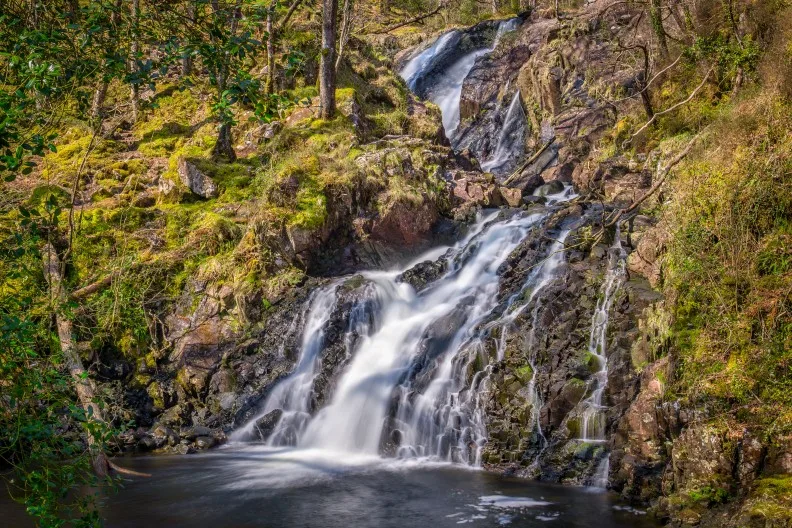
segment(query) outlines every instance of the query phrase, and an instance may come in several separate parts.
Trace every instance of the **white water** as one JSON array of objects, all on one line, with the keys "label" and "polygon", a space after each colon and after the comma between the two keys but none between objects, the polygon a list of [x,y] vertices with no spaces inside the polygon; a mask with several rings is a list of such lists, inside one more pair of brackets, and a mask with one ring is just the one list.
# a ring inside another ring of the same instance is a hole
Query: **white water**
[{"label": "white water", "polygon": [[[474,50],[447,67],[429,93],[428,98],[440,108],[446,136],[453,142],[453,138],[460,123],[460,101],[463,84],[479,57],[486,55],[494,51],[503,35],[508,32],[516,29],[519,24],[519,18],[500,22],[493,42],[492,47]],[[412,90],[417,82],[428,70],[431,66],[434,58],[446,47],[455,31],[443,35],[431,46],[411,59],[399,74]]]},{"label": "white water", "polygon": [[589,396],[581,402],[582,408],[581,440],[591,442],[600,442],[605,440],[605,412],[608,408],[602,404],[602,399],[607,383],[608,371],[607,352],[606,348],[609,313],[616,293],[624,281],[626,273],[626,256],[621,244],[620,234],[617,227],[614,241],[609,251],[609,264],[603,284],[600,298],[597,303],[593,317],[589,342],[588,351],[597,360],[598,369],[591,377],[589,383]]},{"label": "white water", "polygon": [[416,81],[421,78],[432,64],[432,59],[445,49],[449,42],[457,31],[449,31],[436,40],[432,45],[422,52],[413,57],[405,66],[400,73],[401,77],[407,82],[408,86],[411,90],[415,90]]},{"label": "white water", "polygon": [[[485,408],[489,384],[489,335],[493,327],[502,325],[504,334],[517,316],[552,280],[564,262],[563,243],[569,231],[563,231],[536,267],[528,273],[520,292],[508,299],[502,315],[492,320],[492,311],[498,307],[499,268],[535,226],[549,216],[551,210],[531,215],[521,214],[498,220],[496,212],[478,221],[466,238],[440,256],[434,251],[426,255],[445,260],[447,271],[420,292],[398,279],[404,270],[363,272],[367,284],[361,287],[363,295],[351,309],[345,340],[348,359],[336,381],[327,405],[311,416],[311,401],[317,376],[321,371],[326,326],[334,311],[341,280],[315,292],[311,297],[298,362],[292,374],[277,384],[256,419],[231,437],[236,440],[249,437],[256,420],[279,408],[284,411],[267,443],[271,446],[295,445],[303,449],[374,456],[382,452],[384,442],[391,441],[399,458],[420,458],[477,465],[486,439]],[[566,191],[550,198],[551,202],[567,200],[571,195]],[[364,304],[375,308],[365,317],[358,313]],[[473,373],[472,365],[479,359],[484,369]],[[495,342],[497,359],[502,359],[502,352]]]},{"label": "white water", "polygon": [[524,125],[526,120],[526,116],[521,104],[520,91],[516,90],[505,116],[496,147],[490,159],[482,163],[481,166],[484,171],[496,171],[505,165],[514,155],[515,151],[522,149]]},{"label": "white water", "polygon": [[314,290],[308,300],[309,309],[305,323],[299,357],[292,373],[276,385],[266,400],[262,412],[242,428],[234,432],[232,440],[248,438],[256,426],[256,422],[271,412],[280,409],[283,413],[268,440],[268,444],[274,446],[295,444],[310,417],[309,406],[315,380],[320,371],[320,353],[324,345],[325,327],[331,316],[336,302],[336,292],[340,283],[336,282],[327,287]]},{"label": "white water", "polygon": [[[368,272],[363,275],[375,284],[377,296],[382,307],[377,331],[363,340],[352,361],[340,379],[331,403],[319,412],[308,426],[299,445],[348,452],[375,454],[379,452],[383,428],[394,393],[398,394],[396,418],[403,437],[401,455],[431,456],[451,460],[468,461],[468,443],[483,441],[484,427],[470,411],[469,399],[459,393],[465,388],[467,369],[459,368],[473,359],[472,355],[463,359],[461,366],[456,355],[467,350],[462,345],[470,339],[472,330],[495,307],[499,281],[497,269],[543,216],[529,215],[498,222],[481,221],[485,226],[480,233],[456,245],[449,256],[449,271],[418,295],[409,284],[396,282],[400,272]],[[415,388],[408,374],[426,343],[426,334],[433,324],[441,324],[450,316],[454,329],[446,346],[437,352],[435,372],[432,381],[425,390],[410,397]]]}]

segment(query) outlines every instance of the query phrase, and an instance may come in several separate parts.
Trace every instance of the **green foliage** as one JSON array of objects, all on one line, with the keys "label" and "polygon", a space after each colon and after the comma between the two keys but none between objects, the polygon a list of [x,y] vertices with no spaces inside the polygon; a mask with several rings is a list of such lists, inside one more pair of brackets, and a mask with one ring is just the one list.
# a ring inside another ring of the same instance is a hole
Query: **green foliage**
[{"label": "green foliage", "polygon": [[[28,207],[20,207],[16,222],[6,218],[0,225],[0,359],[0,385],[3,389],[0,399],[0,463],[11,469],[10,491],[41,527],[69,526],[84,527],[100,525],[95,496],[82,490],[97,484],[92,471],[91,456],[80,431],[90,431],[99,441],[99,449],[112,438],[114,431],[109,425],[96,422],[75,402],[73,383],[64,364],[57,338],[50,328],[51,305],[41,271],[41,257],[37,248],[43,243],[41,236],[51,229],[59,214],[58,195],[41,190]],[[58,307],[66,317],[71,317],[72,306]]]},{"label": "green foliage", "polygon": [[[792,309],[789,242],[792,219],[792,156],[790,107],[769,97],[753,98],[729,106],[715,122],[700,154],[690,159],[674,185],[676,200],[672,213],[676,227],[669,253],[667,287],[676,301],[673,340],[680,359],[675,389],[694,402],[704,399],[728,415],[729,419],[756,429],[770,442],[792,432],[792,323],[788,315]],[[718,143],[718,155],[711,147]]]}]

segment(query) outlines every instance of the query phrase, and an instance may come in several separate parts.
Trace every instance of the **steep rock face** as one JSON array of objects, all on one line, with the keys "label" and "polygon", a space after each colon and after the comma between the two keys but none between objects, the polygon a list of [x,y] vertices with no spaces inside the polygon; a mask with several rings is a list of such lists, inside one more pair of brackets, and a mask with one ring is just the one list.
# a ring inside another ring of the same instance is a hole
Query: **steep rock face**
[{"label": "steep rock face", "polygon": [[[490,439],[483,456],[487,463],[513,474],[553,481],[588,484],[594,481],[598,467],[614,445],[581,440],[579,404],[590,392],[588,382],[597,369],[588,350],[593,315],[608,262],[606,245],[602,244],[587,248],[573,232],[568,242],[568,263],[553,282],[540,292],[534,306],[520,314],[505,339],[506,358],[495,369],[491,399],[488,408]],[[606,438],[610,438],[638,390],[638,376],[631,364],[631,345],[638,332],[636,317],[641,308],[657,298],[641,281],[628,281],[617,294],[610,316],[607,338],[608,377],[603,402],[607,409],[605,418]],[[510,262],[516,269],[533,264],[544,243],[533,240]],[[602,212],[592,205],[570,212],[567,222],[576,218],[576,229],[585,228]],[[509,288],[509,271],[505,271],[505,287]],[[553,239],[549,233],[538,240]]]}]

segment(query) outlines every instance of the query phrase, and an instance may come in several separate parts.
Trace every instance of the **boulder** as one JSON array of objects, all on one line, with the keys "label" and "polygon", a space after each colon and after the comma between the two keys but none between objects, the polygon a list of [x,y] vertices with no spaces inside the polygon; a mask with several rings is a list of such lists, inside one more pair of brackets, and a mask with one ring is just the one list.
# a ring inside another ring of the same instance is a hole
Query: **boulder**
[{"label": "boulder", "polygon": [[209,449],[215,446],[216,442],[214,438],[209,436],[201,436],[195,439],[195,445],[197,449],[204,450]]},{"label": "boulder", "polygon": [[537,196],[544,197],[564,191],[564,185],[561,181],[553,180],[541,186],[535,190],[533,194]]},{"label": "boulder", "polygon": [[511,207],[518,207],[521,205],[522,197],[522,190],[515,188],[500,187],[499,191],[504,201]]},{"label": "boulder", "polygon": [[266,441],[272,433],[277,424],[281,419],[283,412],[281,409],[275,409],[255,422],[254,434],[262,441]]},{"label": "boulder", "polygon": [[195,194],[205,198],[212,198],[218,196],[218,187],[211,179],[186,158],[183,157],[178,160],[178,174],[183,184]]}]

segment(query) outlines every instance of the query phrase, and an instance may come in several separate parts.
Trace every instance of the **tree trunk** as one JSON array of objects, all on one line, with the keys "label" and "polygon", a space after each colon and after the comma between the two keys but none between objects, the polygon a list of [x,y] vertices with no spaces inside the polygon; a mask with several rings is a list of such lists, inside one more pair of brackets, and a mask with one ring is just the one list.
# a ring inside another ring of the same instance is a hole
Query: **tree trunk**
[{"label": "tree trunk", "polygon": [[103,112],[103,106],[106,98],[108,87],[108,83],[106,80],[102,80],[94,93],[91,109],[91,117],[94,119],[101,119]]},{"label": "tree trunk", "polygon": [[[181,73],[182,77],[187,77],[191,75],[193,70],[193,61],[192,57],[189,53],[185,53],[182,57],[181,62]],[[194,24],[196,21],[196,15],[195,6],[191,0],[188,4],[187,9],[186,16],[189,21]]]},{"label": "tree trunk", "polygon": [[341,33],[339,39],[338,53],[335,64],[336,74],[337,74],[342,58],[345,47],[349,39],[353,23],[353,0],[344,0],[344,4],[342,10],[342,16]]},{"label": "tree trunk", "polygon": [[337,16],[338,0],[323,0],[322,33],[322,46],[320,64],[320,117],[327,119],[331,118],[335,115],[336,107],[335,93],[336,83],[335,73]]},{"label": "tree trunk", "polygon": [[640,48],[643,54],[643,71],[639,76],[639,81],[638,85],[643,106],[647,116],[650,120],[654,115],[654,110],[651,101],[651,96],[649,92],[648,84],[650,76],[650,71],[651,65],[649,51],[646,45],[640,45]]},{"label": "tree trunk", "polygon": [[219,158],[224,158],[233,163],[237,158],[232,143],[231,123],[223,123],[220,127],[217,141],[212,152],[212,157],[216,159]]},{"label": "tree trunk", "polygon": [[668,49],[665,30],[663,24],[663,13],[662,0],[650,0],[650,18],[651,24],[656,36],[661,54],[664,58],[668,56]]},{"label": "tree trunk", "polygon": [[[83,366],[74,342],[72,322],[61,313],[60,308],[66,304],[67,297],[63,283],[59,259],[53,245],[47,244],[42,252],[45,276],[49,282],[51,301],[55,311],[55,317],[59,340],[65,363],[72,379],[80,403],[86,413],[86,420],[96,422],[101,424],[105,422],[102,411],[95,401],[95,387],[87,372]],[[109,473],[111,466],[99,440],[92,435],[91,428],[87,427],[87,437],[95,473],[101,478],[106,477]]]},{"label": "tree trunk", "polygon": [[[133,75],[138,71],[137,65],[138,57],[140,50],[139,32],[140,12],[140,0],[132,0],[132,35],[130,53],[130,70]],[[130,99],[132,110],[132,122],[137,123],[139,115],[139,79],[133,79],[131,90]]]},{"label": "tree trunk", "polygon": [[[101,119],[103,116],[103,108],[107,93],[109,81],[103,76],[95,92],[92,100],[91,115],[92,119]],[[119,18],[123,0],[116,0],[113,11],[110,18],[111,25],[114,29],[118,29]]]},{"label": "tree trunk", "polygon": [[265,93],[269,95],[274,94],[274,84],[275,68],[274,49],[275,33],[273,21],[276,4],[276,0],[273,0],[271,3],[267,12],[266,26],[267,36],[266,46],[267,58],[267,76],[266,80]]}]

